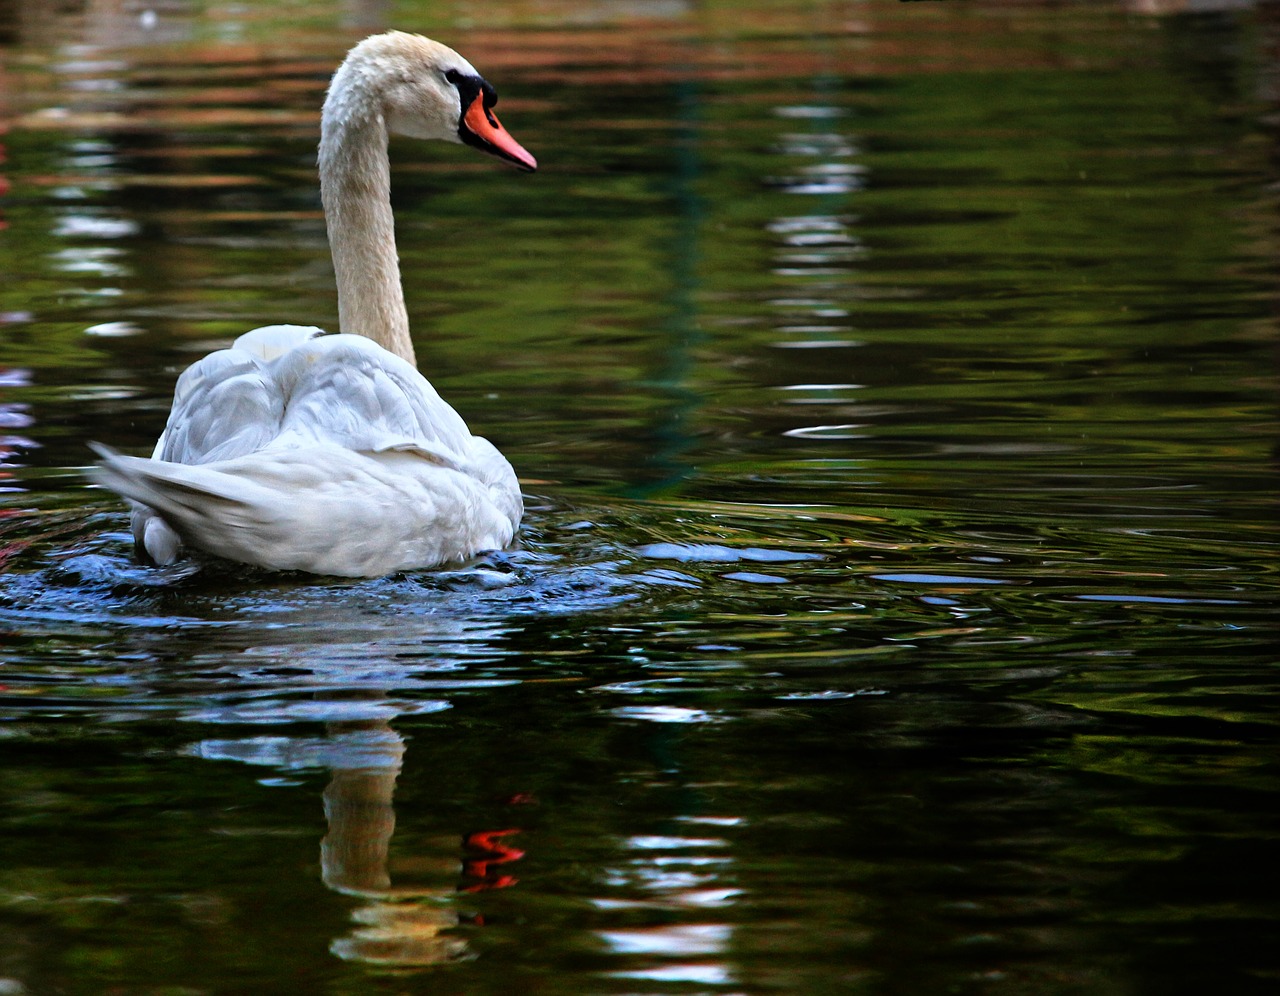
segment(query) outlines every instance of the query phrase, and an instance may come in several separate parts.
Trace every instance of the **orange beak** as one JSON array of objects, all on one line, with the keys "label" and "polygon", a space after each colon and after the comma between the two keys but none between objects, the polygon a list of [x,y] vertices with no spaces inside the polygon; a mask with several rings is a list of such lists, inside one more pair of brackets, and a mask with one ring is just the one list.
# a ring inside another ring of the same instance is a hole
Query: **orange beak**
[{"label": "orange beak", "polygon": [[484,93],[476,94],[463,116],[461,131],[464,141],[511,163],[524,170],[532,172],[537,169],[537,160],[517,142],[503,127],[490,108],[485,106]]}]

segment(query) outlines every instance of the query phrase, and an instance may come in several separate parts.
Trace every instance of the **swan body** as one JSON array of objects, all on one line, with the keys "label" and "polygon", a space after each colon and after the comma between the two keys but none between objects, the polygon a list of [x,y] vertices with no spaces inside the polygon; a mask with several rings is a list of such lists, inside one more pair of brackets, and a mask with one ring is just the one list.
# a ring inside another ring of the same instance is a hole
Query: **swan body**
[{"label": "swan body", "polygon": [[387,151],[388,131],[470,144],[532,171],[537,162],[505,132],[493,114],[494,91],[455,51],[419,36],[390,31],[356,45],[335,75],[325,102],[319,158],[322,194],[338,286],[341,334],[329,335],[311,326],[277,325],[255,329],[192,365],[179,378],[167,425],[148,460],[94,445],[102,461],[90,472],[96,481],[133,501],[132,530],[138,550],[160,565],[177,560],[185,546],[263,568],[348,576],[376,576],[399,570],[427,567],[505,546],[512,540],[524,510],[517,480],[508,460],[488,441],[475,435],[415,367],[395,248]]}]

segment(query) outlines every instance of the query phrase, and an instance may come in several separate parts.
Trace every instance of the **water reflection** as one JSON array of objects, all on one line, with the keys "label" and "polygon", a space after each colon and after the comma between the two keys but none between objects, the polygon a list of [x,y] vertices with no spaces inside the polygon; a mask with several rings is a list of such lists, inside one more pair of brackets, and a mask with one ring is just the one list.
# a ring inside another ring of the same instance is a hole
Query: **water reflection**
[{"label": "water reflection", "polygon": [[[75,0],[61,3],[22,3],[0,7],[0,41],[19,41],[32,47],[74,43],[96,49],[133,49],[190,42],[209,29],[208,21],[212,21],[217,40],[224,44],[242,42],[264,15],[250,3],[204,5],[188,0],[165,0],[133,3],[116,0]],[[373,32],[384,29],[393,11],[390,0],[328,0],[307,5],[313,15],[332,15],[348,30]]]},{"label": "water reflection", "polygon": [[854,229],[858,219],[850,210],[848,196],[864,188],[868,171],[855,138],[841,127],[849,114],[846,108],[829,104],[776,106],[774,114],[787,121],[808,122],[809,131],[783,133],[778,154],[793,159],[808,160],[795,175],[773,178],[770,182],[792,196],[825,198],[829,206],[820,213],[787,214],[769,221],[768,230],[781,244],[775,252],[772,273],[786,283],[787,291],[772,302],[780,314],[774,329],[785,336],[774,344],[783,348],[832,348],[858,345],[849,335],[852,320],[847,303],[856,294],[855,264],[868,259],[869,250]]},{"label": "water reflection", "polygon": [[[650,920],[648,925],[598,930],[597,935],[611,954],[628,967],[608,970],[608,977],[638,980],[726,985],[736,981],[731,956],[735,932],[732,922],[716,921],[669,923],[670,916],[712,917],[714,911],[731,907],[743,891],[728,884],[736,878],[727,840],[718,837],[644,835],[617,842],[622,864],[602,869],[601,878],[607,894],[592,901],[598,909],[631,922]],[[682,818],[702,825],[688,830],[735,827],[740,821],[723,817]]]},{"label": "water reflection", "polygon": [[[4,570],[8,561],[22,552],[31,541],[24,528],[27,524],[23,512],[2,499],[6,493],[20,492],[24,489],[17,483],[14,468],[20,464],[17,457],[21,452],[36,447],[33,441],[13,431],[31,426],[32,420],[27,405],[19,401],[9,400],[8,395],[12,389],[30,386],[29,372],[21,369],[0,367],[0,501],[5,501],[0,506],[0,571]],[[4,321],[0,315],[0,327]]]},{"label": "water reflection", "polygon": [[[356,926],[348,934],[333,941],[329,949],[340,958],[382,965],[422,966],[464,958],[467,948],[464,940],[446,932],[459,924],[451,887],[440,884],[405,884],[392,881],[391,846],[396,824],[393,798],[406,753],[405,742],[386,718],[327,723],[324,738],[271,737],[244,739],[205,739],[195,745],[192,752],[208,760],[230,760],[269,767],[280,772],[296,772],[323,766],[332,773],[322,795],[328,831],[320,845],[321,879],[328,889],[363,901],[350,915]],[[460,859],[453,867],[434,869],[436,879],[457,878],[462,871]],[[413,878],[426,877],[419,863]]]},{"label": "water reflection", "polygon": [[[322,796],[328,831],[320,844],[321,881],[332,891],[362,901],[349,915],[355,927],[331,943],[330,950],[342,959],[384,966],[427,966],[469,957],[467,940],[449,931],[461,924],[458,896],[514,886],[518,881],[514,867],[525,855],[515,844],[521,828],[509,827],[479,830],[435,841],[430,854],[392,853],[396,822],[394,795],[407,755],[406,741],[390,724],[398,710],[387,707],[385,697],[349,694],[340,701],[363,702],[367,711],[385,711],[385,717],[325,723],[325,736],[312,738],[295,735],[202,740],[191,746],[191,753],[208,761],[232,761],[271,768],[276,773],[261,782],[282,788],[296,783],[288,776],[323,767],[331,774]],[[338,699],[317,702],[317,715],[333,714]],[[510,805],[528,804],[531,800],[515,796]]]},{"label": "water reflection", "polygon": [[[0,438],[0,478],[13,478],[11,468],[16,464],[14,458],[20,450],[35,448],[36,444],[30,439],[18,434],[14,430],[29,428],[33,423],[28,404],[11,398],[12,389],[28,387],[30,383],[30,372],[21,369],[0,367]],[[0,490],[16,490],[6,483],[0,486]]]}]

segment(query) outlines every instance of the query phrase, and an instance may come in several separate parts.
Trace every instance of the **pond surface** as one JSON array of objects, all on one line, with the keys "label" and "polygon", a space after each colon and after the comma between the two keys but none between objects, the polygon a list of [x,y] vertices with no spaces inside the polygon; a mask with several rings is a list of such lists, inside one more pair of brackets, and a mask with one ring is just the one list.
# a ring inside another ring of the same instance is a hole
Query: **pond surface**
[{"label": "pond surface", "polygon": [[[1277,175],[1280,24],[1273,9],[1180,15],[1174,5],[831,2],[345,3],[174,0],[151,7],[87,1],[0,7],[0,739],[0,992],[9,993],[1191,994],[1273,992],[1280,974],[1274,868],[1278,827]],[[197,560],[159,571],[134,562],[123,503],[85,482],[90,439],[145,453],[161,430],[179,369],[249,327],[286,320],[336,328],[336,305],[313,169],[326,78],[353,40],[390,25],[439,36],[461,50],[499,89],[504,122],[544,167],[528,177],[459,148],[392,143],[400,248],[421,369],[520,472],[529,512],[515,548],[444,569],[358,582],[273,575]]]}]

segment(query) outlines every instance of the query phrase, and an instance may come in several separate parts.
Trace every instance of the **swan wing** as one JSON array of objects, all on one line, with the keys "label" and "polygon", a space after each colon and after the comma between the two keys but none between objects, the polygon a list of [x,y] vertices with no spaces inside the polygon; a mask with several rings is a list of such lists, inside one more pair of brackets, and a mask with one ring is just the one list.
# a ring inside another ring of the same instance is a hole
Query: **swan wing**
[{"label": "swan wing", "polygon": [[245,455],[263,447],[279,434],[286,401],[274,372],[275,361],[281,356],[325,333],[316,327],[278,325],[259,328],[240,336],[230,348],[215,351],[188,367],[178,379],[169,419],[152,455],[154,459],[186,464],[200,464]]},{"label": "swan wing", "polygon": [[465,422],[414,366],[362,336],[346,334],[327,335],[315,327],[267,326],[242,335],[230,348],[213,352],[188,368],[179,378],[168,422],[152,458],[181,464],[203,464],[255,453],[279,438],[300,446],[325,442],[358,452],[407,452],[462,472],[489,478],[486,466],[496,452],[486,441],[471,435]]},{"label": "swan wing", "polygon": [[358,451],[379,452],[390,450],[417,452],[426,459],[463,469],[472,438],[465,423],[413,366],[359,335],[326,335],[318,328],[298,326],[266,326],[240,336],[231,347],[208,354],[180,375],[167,425],[152,455],[155,459],[184,464],[203,464],[255,453],[279,437],[293,437],[299,444],[326,441]]},{"label": "swan wing", "polygon": [[466,423],[413,365],[360,335],[336,334],[303,343],[276,361],[275,375],[286,402],[278,439],[282,443],[301,446],[336,446],[353,453],[382,456],[407,455],[470,478],[481,486],[488,502],[515,526],[522,518],[523,506],[518,481],[509,461],[485,438],[472,435]]},{"label": "swan wing", "polygon": [[472,471],[474,438],[457,412],[439,397],[433,386],[409,363],[360,335],[338,334],[309,341],[289,351],[273,364],[273,374],[286,403],[279,429],[280,438],[292,438],[300,444],[331,443],[356,452],[378,453],[394,451],[411,453],[467,474]]}]

